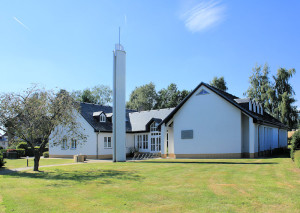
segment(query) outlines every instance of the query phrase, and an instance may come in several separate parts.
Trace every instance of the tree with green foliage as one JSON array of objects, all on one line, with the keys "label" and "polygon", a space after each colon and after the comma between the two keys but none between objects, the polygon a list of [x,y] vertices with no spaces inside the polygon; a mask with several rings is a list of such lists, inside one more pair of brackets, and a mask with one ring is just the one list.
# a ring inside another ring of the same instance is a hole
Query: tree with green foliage
[{"label": "tree with green foliage", "polygon": [[293,105],[295,101],[294,97],[295,93],[289,81],[295,73],[295,69],[288,70],[284,68],[279,68],[275,77],[274,75],[273,78],[274,82],[271,82],[269,78],[269,68],[267,64],[265,64],[264,67],[256,65],[253,69],[253,72],[249,79],[250,81],[250,86],[245,94],[250,98],[255,100],[263,105],[264,109],[270,114],[281,121],[283,123],[289,126],[290,129],[297,128],[298,120],[297,108]]},{"label": "tree with green foliage", "polygon": [[294,154],[296,150],[300,150],[300,130],[298,130],[293,134],[291,142],[291,157],[294,161]]},{"label": "tree with green foliage", "polygon": [[[0,129],[5,132],[27,143],[30,148],[34,151],[34,171],[38,171],[39,167],[39,161],[45,147],[51,136],[58,136],[61,134],[65,134],[64,129],[67,129],[67,134],[71,137],[76,138],[80,141],[86,141],[86,136],[81,132],[82,128],[80,124],[76,119],[76,113],[79,113],[79,106],[69,94],[66,90],[61,90],[57,93],[34,86],[34,87],[29,88],[22,93],[6,93],[0,96]],[[53,145],[58,145],[63,141],[61,140]]]},{"label": "tree with green foliage", "polygon": [[210,86],[211,85],[221,90],[225,91],[229,90],[228,89],[226,85],[226,82],[223,76],[219,78],[218,77],[214,77],[212,81],[210,82]]},{"label": "tree with green foliage", "polygon": [[110,87],[108,86],[102,85],[98,85],[90,89],[88,88],[82,91],[80,90],[73,91],[71,95],[76,101],[81,102],[91,103],[103,105],[110,105],[112,101],[112,91]]},{"label": "tree with green foliage", "polygon": [[171,83],[166,89],[164,88],[159,91],[158,91],[156,103],[155,107],[156,109],[169,108],[175,107],[190,93],[186,90],[181,91],[179,89],[178,91],[177,85],[173,83]]},{"label": "tree with green foliage", "polygon": [[5,165],[6,161],[4,159],[2,152],[0,152],[0,168],[1,168]]},{"label": "tree with green foliage", "polygon": [[255,65],[255,66],[252,70],[252,75],[249,77],[250,85],[246,93],[245,94],[250,98],[262,104],[265,109],[270,113],[271,112],[272,114],[272,106],[274,101],[271,97],[275,96],[274,95],[274,91],[271,84],[269,80],[269,75],[270,71],[267,62],[263,67],[260,65]]},{"label": "tree with green foliage", "polygon": [[136,87],[131,93],[130,98],[126,105],[127,108],[130,109],[134,109],[140,111],[145,110],[149,110],[154,109],[156,103],[157,97],[155,86],[152,82],[149,83],[139,87]]}]

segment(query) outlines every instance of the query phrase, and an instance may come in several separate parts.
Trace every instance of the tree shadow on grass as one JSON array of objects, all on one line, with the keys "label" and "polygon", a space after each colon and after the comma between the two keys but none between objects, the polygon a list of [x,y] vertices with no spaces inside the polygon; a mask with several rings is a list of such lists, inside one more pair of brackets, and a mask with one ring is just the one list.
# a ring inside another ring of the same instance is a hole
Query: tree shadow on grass
[{"label": "tree shadow on grass", "polygon": [[5,176],[13,177],[18,178],[31,178],[35,179],[54,180],[69,180],[78,182],[82,182],[95,181],[101,184],[107,184],[111,183],[115,180],[126,180],[139,181],[140,177],[137,173],[132,171],[110,170],[102,170],[98,169],[87,171],[77,170],[67,171],[59,169],[54,169],[53,171],[33,172],[16,172],[5,174]]},{"label": "tree shadow on grass", "polygon": [[217,162],[207,161],[203,162],[193,161],[150,161],[146,160],[148,161],[136,161],[133,163],[162,163],[179,164],[232,164],[237,165],[242,164],[249,165],[253,164],[256,165],[273,164],[279,164],[276,162],[221,162],[215,161]]}]

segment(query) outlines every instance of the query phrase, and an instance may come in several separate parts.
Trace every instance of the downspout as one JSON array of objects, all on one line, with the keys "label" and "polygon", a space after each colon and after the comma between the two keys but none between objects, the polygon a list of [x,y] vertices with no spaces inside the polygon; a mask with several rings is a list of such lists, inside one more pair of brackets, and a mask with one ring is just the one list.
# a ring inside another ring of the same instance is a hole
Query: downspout
[{"label": "downspout", "polygon": [[100,131],[99,130],[97,134],[96,147],[96,159],[98,159],[98,154],[99,156],[98,150],[98,145],[99,147],[98,143],[99,145],[98,141],[99,142],[98,140]]}]

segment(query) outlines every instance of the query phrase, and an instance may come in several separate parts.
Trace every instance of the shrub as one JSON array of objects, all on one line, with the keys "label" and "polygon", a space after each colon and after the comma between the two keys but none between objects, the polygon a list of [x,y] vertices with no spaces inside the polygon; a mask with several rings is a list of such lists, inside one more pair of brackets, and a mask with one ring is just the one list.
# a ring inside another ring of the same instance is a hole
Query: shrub
[{"label": "shrub", "polygon": [[0,147],[0,150],[4,149],[1,145]]},{"label": "shrub", "polygon": [[43,155],[44,158],[49,158],[49,152],[47,151],[48,152],[44,152]]},{"label": "shrub", "polygon": [[2,149],[1,151],[0,149],[0,154],[4,155],[3,156],[3,158],[7,158],[7,150],[6,149]]},{"label": "shrub", "polygon": [[20,158],[21,157],[25,157],[25,149],[16,149],[17,154],[18,152],[18,157]]},{"label": "shrub", "polygon": [[295,160],[296,167],[300,168],[300,150],[296,150],[298,151],[295,151],[294,156],[294,162]]},{"label": "shrub", "polygon": [[20,142],[16,147],[16,149],[22,149],[27,150],[28,148],[28,144],[25,142]]},{"label": "shrub", "polygon": [[294,161],[294,155],[295,151],[300,149],[300,130],[297,131],[293,134],[291,144],[292,142],[291,149],[291,157]]},{"label": "shrub", "polygon": [[2,153],[0,153],[0,168],[4,166],[6,162],[4,160]]},{"label": "shrub", "polygon": [[28,147],[27,151],[26,149],[25,152],[25,156],[33,157],[34,155],[34,153],[32,149],[30,148],[32,147]]}]

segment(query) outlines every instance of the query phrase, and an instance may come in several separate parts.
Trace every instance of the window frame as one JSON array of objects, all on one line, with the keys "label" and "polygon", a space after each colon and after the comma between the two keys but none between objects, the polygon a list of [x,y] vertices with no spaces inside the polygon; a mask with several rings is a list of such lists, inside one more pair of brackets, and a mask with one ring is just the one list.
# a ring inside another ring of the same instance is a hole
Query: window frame
[{"label": "window frame", "polygon": [[112,142],[111,138],[113,137],[109,136],[105,136],[104,139],[104,149],[112,149]]},{"label": "window frame", "polygon": [[67,142],[67,138],[64,138],[62,139],[61,150],[67,150],[68,148]]},{"label": "window frame", "polygon": [[101,113],[99,117],[99,121],[102,122],[106,122],[106,116],[103,114],[105,113]]},{"label": "window frame", "polygon": [[[71,148],[72,150],[76,150],[77,148],[77,140],[76,139],[72,139],[71,142]],[[74,147],[74,145],[75,145],[75,146]]]}]

